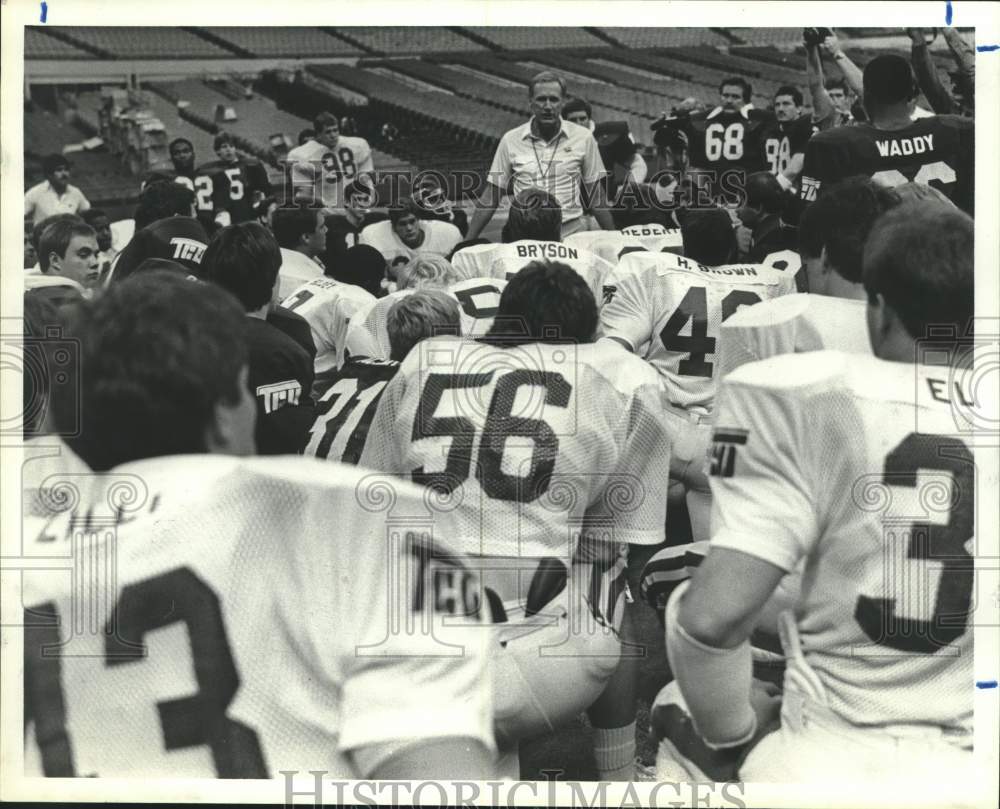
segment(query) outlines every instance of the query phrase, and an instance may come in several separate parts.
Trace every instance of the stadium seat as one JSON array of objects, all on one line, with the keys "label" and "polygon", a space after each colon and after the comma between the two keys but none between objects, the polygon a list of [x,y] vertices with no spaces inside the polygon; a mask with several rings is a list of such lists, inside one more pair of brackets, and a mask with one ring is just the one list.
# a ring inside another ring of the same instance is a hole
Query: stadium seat
[{"label": "stadium seat", "polygon": [[233,57],[233,53],[184,29],[171,27],[88,26],[82,27],[63,27],[58,30],[70,39],[108,54],[110,58],[137,59],[152,59],[213,58]]},{"label": "stadium seat", "polygon": [[93,54],[76,46],[50,35],[47,30],[40,27],[25,27],[25,45],[24,54],[26,59],[90,59],[95,58]]},{"label": "stadium seat", "polygon": [[802,42],[802,27],[797,28],[727,28],[728,32],[736,39],[738,43],[757,46],[795,47]]},{"label": "stadium seat", "polygon": [[568,27],[562,28],[514,27],[497,26],[495,27],[469,27],[464,29],[491,42],[501,48],[511,50],[519,50],[541,48],[549,48],[584,47],[604,44],[598,37],[582,28]]},{"label": "stadium seat", "polygon": [[438,27],[386,27],[340,27],[333,30],[359,43],[372,52],[384,55],[417,54],[438,51],[468,51],[485,50],[484,46],[467,37],[446,28]]},{"label": "stadium seat", "polygon": [[673,47],[692,45],[727,45],[729,40],[709,28],[665,28],[635,27],[633,28],[605,28],[599,29],[615,41],[628,48],[650,48]]},{"label": "stadium seat", "polygon": [[363,51],[343,40],[329,34],[318,28],[296,27],[211,27],[200,29],[232,44],[238,48],[260,57],[278,57],[301,58],[361,55]]}]

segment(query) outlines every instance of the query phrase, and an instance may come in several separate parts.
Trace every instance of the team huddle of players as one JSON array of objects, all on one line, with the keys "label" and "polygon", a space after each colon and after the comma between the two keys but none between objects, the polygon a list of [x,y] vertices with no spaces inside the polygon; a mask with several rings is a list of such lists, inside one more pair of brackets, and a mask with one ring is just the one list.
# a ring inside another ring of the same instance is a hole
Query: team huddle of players
[{"label": "team huddle of players", "polygon": [[[588,712],[600,778],[635,779],[636,639],[626,606],[629,546],[663,546],[643,572],[643,595],[663,616],[672,681],[654,705],[658,779],[774,781],[903,777],[932,763],[957,775],[972,772],[973,455],[954,419],[972,399],[973,221],[961,208],[970,201],[965,122],[940,115],[885,130],[872,125],[834,129],[806,139],[796,242],[755,262],[740,261],[734,221],[722,208],[631,211],[619,231],[581,231],[562,241],[560,205],[541,189],[516,195],[500,242],[460,246],[460,229],[406,200],[366,227],[352,200],[371,159],[362,146],[327,137],[323,120],[292,176],[294,185],[327,188],[322,208],[349,218],[358,244],[342,246],[345,263],[376,253],[376,283],[349,283],[340,263],[292,285],[285,250],[322,254],[329,225],[322,209],[291,205],[272,211],[274,236],[233,205],[259,197],[252,165],[229,160],[188,178],[217,231],[193,275],[150,266],[129,273],[63,314],[66,333],[80,345],[79,400],[51,394],[52,427],[67,437],[61,454],[30,452],[27,532],[35,552],[83,544],[92,558],[116,558],[117,581],[102,583],[110,597],[79,605],[68,575],[25,574],[26,767],[43,775],[275,777],[280,770],[317,770],[364,778],[517,778],[519,744]],[[732,160],[753,117],[737,107],[687,121],[691,161]],[[302,378],[260,378],[261,351],[273,367],[302,347],[260,331],[279,317],[304,324],[314,349]],[[866,81],[866,106],[875,121],[907,106],[890,68]],[[754,679],[755,665],[784,667],[782,693]],[[952,492],[932,515],[923,507],[927,480]],[[280,458],[254,458],[264,424]],[[77,483],[74,498],[55,496],[68,473]],[[684,502],[691,532],[677,527]]]}]

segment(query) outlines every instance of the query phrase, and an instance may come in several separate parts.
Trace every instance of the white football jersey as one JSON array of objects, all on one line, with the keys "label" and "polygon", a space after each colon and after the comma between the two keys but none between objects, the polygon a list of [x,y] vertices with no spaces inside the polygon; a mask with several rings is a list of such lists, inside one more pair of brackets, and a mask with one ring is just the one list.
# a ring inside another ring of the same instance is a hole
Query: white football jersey
[{"label": "white football jersey", "polygon": [[[454,298],[459,303],[461,335],[470,339],[484,336],[491,328],[506,281],[487,277],[467,279],[445,288],[426,287],[436,289]],[[413,293],[413,288],[392,292],[382,298],[373,301],[358,311],[346,337],[347,353],[353,357],[365,357],[388,360],[392,352],[386,325],[388,312],[399,299]]]},{"label": "white football jersey", "polygon": [[324,267],[315,260],[298,251],[281,248],[282,263],[279,269],[278,281],[279,285],[279,297],[283,299],[288,297],[301,286],[307,282],[324,276]]},{"label": "white football jersey", "polygon": [[495,278],[509,280],[528,263],[538,260],[556,261],[566,264],[581,276],[590,288],[597,302],[601,301],[603,284],[607,276],[615,268],[612,264],[589,252],[560,242],[528,240],[497,245],[492,254],[492,260],[488,274]]},{"label": "white football jersey", "polygon": [[331,210],[342,210],[344,206],[342,195],[343,188],[360,174],[374,172],[374,167],[370,147],[367,141],[362,138],[341,135],[332,150],[314,139],[289,151],[286,159],[291,168],[291,178],[294,188],[307,185],[312,187],[315,199],[321,200],[324,206]]},{"label": "white football jersey", "polygon": [[718,365],[720,377],[727,375],[741,365],[780,354],[797,353],[827,349],[872,355],[872,351],[867,324],[865,302],[815,294],[801,293],[783,296],[742,309],[721,324],[718,342]]},{"label": "white football jersey", "polygon": [[347,335],[351,320],[358,312],[376,301],[375,297],[361,287],[340,282],[327,277],[312,280],[301,286],[281,302],[282,306],[299,314],[309,322],[316,348],[315,371],[320,373],[340,366],[344,360],[342,348],[347,344]]},{"label": "white football jersey", "polygon": [[[346,334],[346,356],[355,358],[360,357],[385,360],[390,359],[391,349],[386,323],[389,310],[398,300],[413,293],[415,289],[405,289],[391,292],[381,298],[371,300],[356,311]],[[341,354],[340,364],[342,367],[346,357]]]},{"label": "white football jersey", "polygon": [[761,262],[763,265],[781,272],[794,278],[797,292],[808,292],[808,279],[799,253],[791,249],[787,249],[768,254]]},{"label": "white football jersey", "polygon": [[663,414],[662,391],[657,374],[646,364],[612,344],[529,344],[505,347],[447,337],[424,340],[413,349],[383,393],[360,464],[404,475],[470,504],[477,523],[466,534],[473,542],[461,550],[478,555],[571,559],[582,531],[614,543],[656,544],[663,540],[670,449]]},{"label": "white football jersey", "polygon": [[972,731],[973,629],[969,617],[973,588],[975,476],[972,451],[957,433],[953,409],[972,397],[969,374],[950,377],[948,369],[884,361],[872,356],[823,351],[779,356],[742,366],[727,377],[719,390],[710,475],[714,499],[711,546],[730,548],[761,558],[788,572],[806,561],[795,616],[806,661],[822,682],[830,708],[850,725],[875,727],[896,724],[943,727],[961,735]]},{"label": "white football jersey", "polygon": [[[25,610],[25,769],[28,776],[279,778],[279,770],[323,769],[339,778],[366,777],[400,745],[433,737],[459,736],[491,743],[490,668],[485,664],[491,630],[480,619],[478,576],[446,548],[463,522],[454,511],[432,510],[421,488],[365,470],[301,458],[259,459],[194,455],[151,459],[121,466],[101,477],[104,484],[56,518],[25,524],[32,545],[66,561],[63,569],[33,570],[22,575]],[[457,656],[445,641],[464,647]]]},{"label": "white football jersey", "polygon": [[499,306],[500,297],[507,284],[506,280],[489,277],[474,277],[450,285],[447,291],[458,300],[461,310],[463,336],[472,339],[486,335],[492,325]]},{"label": "white football jersey", "polygon": [[366,226],[359,236],[359,243],[371,246],[378,250],[385,258],[387,266],[395,270],[407,264],[418,255],[432,254],[446,257],[462,239],[461,233],[457,227],[451,223],[434,220],[421,220],[420,224],[425,234],[423,242],[417,248],[412,248],[403,243],[396,234],[390,221],[386,220]]},{"label": "white football jersey", "polygon": [[490,276],[493,254],[498,245],[493,243],[469,245],[454,253],[451,260],[453,268],[464,278],[486,277]]},{"label": "white football jersey", "polygon": [[669,229],[657,224],[632,226],[617,231],[586,231],[573,234],[565,238],[564,244],[591,252],[614,265],[627,253],[643,251],[652,252],[669,252],[677,254],[683,254],[683,244],[680,228]]},{"label": "white football jersey", "polygon": [[720,325],[740,308],[795,291],[793,281],[774,270],[758,265],[740,264],[709,267],[673,254],[636,252],[625,255],[620,262],[614,289],[608,290],[601,310],[600,333],[602,337],[613,337],[628,343],[636,354],[651,363],[663,379],[669,401],[675,406],[704,414],[711,413],[717,377],[716,343]]},{"label": "white football jersey", "polygon": [[83,498],[94,476],[87,464],[58,436],[45,435],[26,440],[23,445],[23,463],[21,467],[22,513],[25,518],[32,516],[45,518],[64,510],[68,502],[77,501]]}]

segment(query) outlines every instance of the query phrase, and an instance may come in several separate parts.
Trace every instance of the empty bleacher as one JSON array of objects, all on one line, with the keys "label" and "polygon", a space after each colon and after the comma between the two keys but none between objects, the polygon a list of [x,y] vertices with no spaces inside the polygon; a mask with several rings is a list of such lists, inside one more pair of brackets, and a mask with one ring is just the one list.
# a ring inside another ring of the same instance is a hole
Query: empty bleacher
[{"label": "empty bleacher", "polygon": [[203,30],[233,45],[239,49],[259,57],[317,58],[361,55],[364,51],[343,40],[314,27],[234,27],[206,27]]},{"label": "empty bleacher", "polygon": [[196,162],[200,163],[215,159],[213,148],[213,135],[181,117],[177,105],[155,92],[150,92],[150,106],[157,116],[163,122],[170,141],[180,136],[188,139],[194,147]]},{"label": "empty bleacher", "polygon": [[93,54],[50,35],[41,27],[26,27],[24,28],[25,38],[25,45],[24,54],[26,59],[93,59]]},{"label": "empty bleacher", "polygon": [[728,28],[727,31],[740,43],[755,46],[795,47],[802,42],[802,28],[779,28]]},{"label": "empty bleacher", "polygon": [[464,29],[475,35],[491,42],[498,47],[509,50],[523,50],[545,48],[585,47],[605,44],[600,38],[582,28],[568,27],[563,28],[515,27],[498,27],[468,27]]},{"label": "empty bleacher", "polygon": [[[715,69],[693,64],[679,54],[671,56],[666,51],[610,50],[610,58],[614,61],[640,69],[673,77],[672,90],[683,97],[692,96],[707,103],[712,103],[718,98],[718,86],[722,80],[732,75],[732,71]],[[763,87],[761,81],[753,82],[755,92],[752,100],[758,106],[768,105],[767,87]],[[779,82],[769,82],[768,86],[778,87]]]},{"label": "empty bleacher", "polygon": [[[105,150],[73,152],[67,156],[71,164],[71,182],[82,190],[85,195],[95,205],[119,199],[134,199],[138,190],[138,183],[118,161]],[[49,111],[37,107],[24,112],[25,154],[25,188],[44,179],[39,162],[45,154],[61,154],[65,145],[79,143],[87,137],[86,133]]]},{"label": "empty bleacher", "polygon": [[164,27],[87,26],[77,27],[61,27],[57,30],[69,40],[94,49],[110,59],[182,59],[231,57],[235,54],[182,28]]},{"label": "empty bleacher", "polygon": [[463,50],[468,51],[485,50],[484,46],[469,38],[443,27],[400,27],[386,26],[382,27],[338,27],[333,30],[361,44],[371,52],[381,55],[395,55],[418,54],[439,51]]},{"label": "empty bleacher", "polygon": [[624,47],[638,49],[706,45],[715,46],[728,44],[728,40],[720,34],[708,28],[667,28],[636,27],[632,28],[600,28],[602,32]]},{"label": "empty bleacher", "polygon": [[490,84],[485,81],[431,62],[415,59],[389,60],[368,64],[381,66],[458,95],[490,105],[518,112],[526,108],[527,96],[525,90],[520,88],[502,87]]}]

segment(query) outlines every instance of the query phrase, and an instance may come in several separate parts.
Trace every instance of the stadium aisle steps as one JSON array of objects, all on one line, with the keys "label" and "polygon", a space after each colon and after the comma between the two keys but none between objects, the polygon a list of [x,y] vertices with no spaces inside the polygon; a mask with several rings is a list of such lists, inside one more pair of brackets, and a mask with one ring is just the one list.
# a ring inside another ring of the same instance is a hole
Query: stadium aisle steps
[{"label": "stadium aisle steps", "polygon": [[186,31],[200,38],[205,40],[215,46],[230,52],[242,58],[253,58],[254,54],[248,50],[240,47],[216,35],[209,29],[194,27],[182,27],[182,30]]},{"label": "stadium aisle steps", "polygon": [[77,36],[76,32],[80,29],[62,26],[47,26],[43,29],[46,35],[59,39],[75,47],[102,59],[116,59],[115,55],[108,51]]}]

